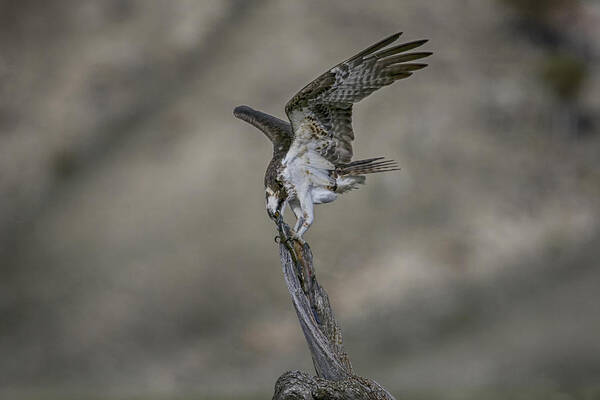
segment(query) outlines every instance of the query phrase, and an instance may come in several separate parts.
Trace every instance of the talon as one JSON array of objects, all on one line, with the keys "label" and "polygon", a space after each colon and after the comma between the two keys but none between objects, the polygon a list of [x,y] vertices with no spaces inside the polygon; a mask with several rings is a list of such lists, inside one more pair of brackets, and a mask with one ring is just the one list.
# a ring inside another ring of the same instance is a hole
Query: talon
[{"label": "talon", "polygon": [[303,246],[305,243],[304,239],[300,236],[297,236],[295,233],[292,238],[292,239],[297,241]]},{"label": "talon", "polygon": [[274,242],[278,244],[281,243],[281,237],[278,235],[274,237]]}]

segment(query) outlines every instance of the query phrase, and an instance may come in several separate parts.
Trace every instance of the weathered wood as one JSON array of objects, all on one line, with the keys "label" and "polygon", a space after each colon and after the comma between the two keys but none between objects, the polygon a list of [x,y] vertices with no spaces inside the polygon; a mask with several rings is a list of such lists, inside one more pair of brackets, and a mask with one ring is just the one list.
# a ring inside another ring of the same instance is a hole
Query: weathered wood
[{"label": "weathered wood", "polygon": [[374,381],[369,379],[356,376],[352,376],[340,381],[334,381],[316,377],[312,377],[307,373],[299,371],[288,371],[279,377],[276,383],[273,400],[343,400],[395,400],[393,396],[385,389]]},{"label": "weathered wood", "polygon": [[323,400],[332,399],[354,399],[393,400],[394,398],[390,393],[374,381],[354,375],[350,361],[344,349],[341,331],[334,316],[327,293],[318,283],[313,263],[312,253],[307,243],[302,244],[291,239],[290,230],[286,224],[280,221],[278,225],[281,263],[285,280],[304,335],[310,351],[317,376],[312,377],[306,373],[298,371],[290,371],[283,374],[278,380],[275,387],[274,400],[317,399]]}]

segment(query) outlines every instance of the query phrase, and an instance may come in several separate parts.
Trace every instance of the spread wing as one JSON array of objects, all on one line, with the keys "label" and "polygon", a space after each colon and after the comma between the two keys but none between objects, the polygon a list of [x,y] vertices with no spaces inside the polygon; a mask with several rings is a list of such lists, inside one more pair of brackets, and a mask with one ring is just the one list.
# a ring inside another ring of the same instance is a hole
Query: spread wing
[{"label": "spread wing", "polygon": [[233,112],[234,116],[243,120],[251,124],[265,133],[266,136],[276,145],[290,140],[292,136],[292,131],[289,123],[273,116],[253,109],[247,106],[237,106]]},{"label": "spread wing", "polygon": [[291,122],[294,133],[294,142],[312,142],[310,147],[317,151],[330,162],[336,165],[348,163],[352,157],[352,142],[354,135],[351,124],[352,112],[352,105],[366,97],[376,90],[397,80],[411,76],[413,71],[424,68],[427,64],[413,63],[408,62],[430,56],[430,52],[406,52],[424,44],[428,40],[418,40],[384,49],[397,40],[401,33],[397,33],[371,46],[327,71],[306,86],[287,103],[285,110]]}]

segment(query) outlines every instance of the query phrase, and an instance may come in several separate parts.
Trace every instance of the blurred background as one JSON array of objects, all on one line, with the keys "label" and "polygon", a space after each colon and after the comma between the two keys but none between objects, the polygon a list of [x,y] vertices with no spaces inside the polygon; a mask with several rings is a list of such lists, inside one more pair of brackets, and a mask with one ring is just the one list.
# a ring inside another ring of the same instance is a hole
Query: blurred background
[{"label": "blurred background", "polygon": [[329,292],[356,373],[377,380],[399,398],[599,399],[600,390],[600,2],[565,0],[306,1],[298,2],[261,1],[23,0],[0,2],[0,393],[2,399],[93,398],[270,398],[276,378],[290,368],[312,371],[312,364],[282,278],[274,230],[264,210],[263,174],[273,150],[262,133],[232,116],[234,106],[245,104],[283,118],[285,102],[308,82],[333,65],[396,31],[405,31],[401,40],[431,39],[424,49],[434,51],[428,68],[369,97],[354,108],[355,156],[361,158],[384,155],[400,162],[400,173],[369,176],[367,186],[330,205],[317,207],[316,221],[306,237],[313,250],[320,281]]}]

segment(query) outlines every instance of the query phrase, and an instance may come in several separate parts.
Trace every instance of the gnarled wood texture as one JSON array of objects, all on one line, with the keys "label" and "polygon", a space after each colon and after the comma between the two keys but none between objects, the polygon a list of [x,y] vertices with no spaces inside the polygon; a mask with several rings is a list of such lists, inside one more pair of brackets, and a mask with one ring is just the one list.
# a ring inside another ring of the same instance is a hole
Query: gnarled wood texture
[{"label": "gnarled wood texture", "polygon": [[350,361],[343,347],[342,333],[336,321],[326,292],[319,284],[316,277],[311,250],[307,243],[303,244],[291,239],[289,227],[280,221],[278,225],[281,263],[285,280],[304,335],[311,353],[317,377],[313,377],[302,371],[288,371],[279,378],[275,386],[274,400],[317,399],[321,400],[334,399],[352,399],[395,400],[388,391],[371,379],[360,377],[354,374]]}]

